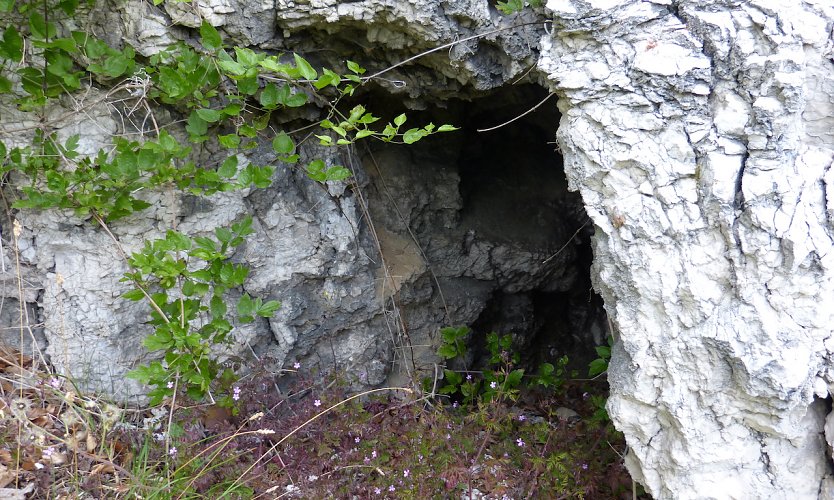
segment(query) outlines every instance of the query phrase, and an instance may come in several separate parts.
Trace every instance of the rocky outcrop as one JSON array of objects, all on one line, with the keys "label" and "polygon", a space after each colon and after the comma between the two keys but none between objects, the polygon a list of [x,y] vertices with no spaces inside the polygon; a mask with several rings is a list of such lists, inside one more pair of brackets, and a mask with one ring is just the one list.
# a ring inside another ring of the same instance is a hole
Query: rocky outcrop
[{"label": "rocky outcrop", "polygon": [[544,39],[540,66],[563,94],[559,135],[570,185],[579,190],[595,226],[593,279],[604,299],[619,341],[611,364],[609,412],[630,445],[629,469],[657,498],[825,498],[831,493],[831,464],[822,428],[830,409],[832,308],[831,167],[834,151],[831,140],[834,69],[832,62],[832,9],[822,3],[734,2],[553,2],[547,4],[554,18],[553,35]]},{"label": "rocky outcrop", "polygon": [[[589,278],[602,297],[616,340],[610,372],[609,413],[631,446],[626,464],[655,498],[830,498],[834,492],[830,446],[834,441],[832,345],[832,244],[834,133],[834,10],[827,2],[550,0],[545,7],[505,18],[485,0],[357,1],[204,1],[151,7],[149,3],[127,0],[91,10],[89,25],[113,44],[129,43],[147,57],[173,41],[191,39],[204,18],[235,43],[267,50],[300,52],[317,65],[338,66],[345,57],[360,61],[379,77],[358,96],[385,108],[406,104],[418,119],[453,122],[470,130],[503,123],[535,106],[548,95],[534,86],[509,85],[517,80],[541,86],[557,95],[532,113],[494,134],[463,133],[410,149],[370,148],[339,153],[306,146],[302,153],[351,167],[357,183],[318,185],[285,165],[277,170],[272,188],[199,200],[157,193],[153,210],[112,226],[128,251],[172,226],[197,233],[253,213],[257,232],[237,256],[254,266],[245,291],[284,303],[275,319],[238,331],[229,355],[269,357],[278,367],[299,360],[311,367],[345,370],[362,385],[374,385],[413,369],[432,366],[431,346],[439,325],[469,323],[515,331],[520,346],[548,344],[557,353],[573,333],[579,345],[601,340],[608,327],[587,299]],[[21,212],[19,255],[26,286],[18,288],[14,265],[4,267],[5,295],[29,306],[31,332],[28,348],[43,348],[55,365],[89,386],[128,398],[141,392],[120,377],[142,354],[144,309],[118,299],[124,268],[109,237],[69,214]],[[92,152],[124,128],[125,110],[93,97],[83,119],[57,124],[61,134],[82,133],[82,146]],[[248,153],[250,162],[275,163],[267,144]],[[560,156],[545,146],[557,123]],[[6,136],[25,143],[26,133],[3,124]],[[153,112],[167,124],[179,118],[161,107]],[[557,323],[565,325],[553,340],[540,334]],[[586,245],[592,231],[593,266],[588,274]],[[443,48],[401,66],[387,68],[438,46]],[[20,315],[0,315],[18,334]],[[543,324],[553,310],[566,312],[550,325]],[[7,265],[17,257],[5,247]]]}]

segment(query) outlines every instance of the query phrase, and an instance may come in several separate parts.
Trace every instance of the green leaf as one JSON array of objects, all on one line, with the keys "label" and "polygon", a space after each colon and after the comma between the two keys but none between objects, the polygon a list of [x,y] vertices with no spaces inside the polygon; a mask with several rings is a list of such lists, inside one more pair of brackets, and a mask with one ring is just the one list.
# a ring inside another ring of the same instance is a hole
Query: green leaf
[{"label": "green leaf", "polygon": [[296,65],[302,77],[308,80],[315,80],[317,77],[317,73],[309,63],[307,60],[295,53],[293,53]]},{"label": "green leaf", "polygon": [[437,130],[437,132],[446,132],[459,130],[459,128],[448,124],[445,124],[440,126]]},{"label": "green leaf", "polygon": [[170,333],[164,330],[158,330],[156,333],[145,338],[143,344],[150,351],[155,351],[165,349],[172,345],[172,338]]},{"label": "green leaf", "polygon": [[611,348],[608,346],[597,346],[596,345],[595,350],[598,356],[603,359],[607,359],[611,357]]},{"label": "green leaf", "polygon": [[227,157],[218,169],[217,172],[221,177],[226,178],[232,178],[237,173],[238,169],[238,159],[236,155],[232,155]]},{"label": "green leaf", "polygon": [[608,367],[608,361],[601,359],[594,359],[589,365],[589,377],[593,377],[607,371]]},{"label": "green leaf", "polygon": [[505,381],[506,387],[508,389],[514,388],[519,386],[523,377],[524,371],[523,369],[517,369],[507,374]]},{"label": "green leaf", "polygon": [[237,81],[237,87],[240,92],[246,95],[253,95],[258,91],[259,87],[258,80],[256,76],[247,76],[242,78]]},{"label": "green leaf", "polygon": [[349,178],[352,174],[350,170],[342,166],[333,166],[328,168],[326,172],[326,181],[341,181]]},{"label": "green leaf", "polygon": [[138,289],[134,289],[127,292],[122,295],[122,297],[128,300],[134,301],[138,301],[144,299],[145,295],[143,291]]},{"label": "green leaf", "polygon": [[268,109],[275,109],[280,102],[279,97],[280,97],[278,88],[274,83],[269,83],[261,92],[259,98],[261,105]]},{"label": "green leaf", "polygon": [[0,44],[0,57],[11,60],[16,62],[21,60],[22,54],[23,40],[14,26],[8,26],[3,33],[3,40]]},{"label": "green leaf", "polygon": [[43,15],[39,11],[35,11],[30,14],[29,23],[30,32],[33,38],[41,40],[53,39],[58,35],[54,24],[46,21]]},{"label": "green leaf", "polygon": [[267,318],[272,316],[281,306],[280,302],[273,300],[265,303],[259,307],[257,311],[257,315],[263,317]]},{"label": "green leaf", "polygon": [[281,131],[274,139],[272,143],[273,150],[277,153],[287,155],[292,153],[295,149],[295,145],[292,139],[285,133]]},{"label": "green leaf", "polygon": [[235,149],[239,147],[241,142],[240,136],[236,134],[218,135],[218,141],[220,144],[222,146],[229,149]]},{"label": "green leaf", "polygon": [[326,182],[326,167],[325,163],[321,160],[313,160],[306,168],[306,170],[308,177],[315,181],[320,182]]},{"label": "green leaf", "polygon": [[363,74],[367,71],[355,62],[348,60],[347,59],[346,64],[349,70],[357,74]]},{"label": "green leaf", "polygon": [[222,45],[222,40],[217,30],[205,20],[203,20],[200,29],[201,42],[204,47],[210,50],[218,50]]},{"label": "green leaf", "polygon": [[308,97],[306,93],[300,92],[296,92],[288,97],[285,102],[286,107],[300,107],[307,103]]},{"label": "green leaf", "polygon": [[186,127],[186,131],[192,136],[192,140],[195,140],[196,138],[205,136],[208,130],[208,123],[200,117],[196,111],[194,111],[189,116]]},{"label": "green leaf", "polygon": [[445,359],[452,359],[458,356],[458,352],[454,345],[448,344],[444,344],[440,346],[437,352],[438,355]]},{"label": "green leaf", "polygon": [[227,73],[236,76],[241,76],[245,74],[247,70],[244,66],[237,62],[232,60],[218,60],[217,63],[220,68]]},{"label": "green leaf", "polygon": [[425,131],[416,128],[412,128],[405,132],[403,136],[403,141],[407,144],[412,144],[418,141],[427,135]]},{"label": "green leaf", "polygon": [[207,122],[212,123],[219,121],[223,116],[221,112],[217,110],[211,109],[203,108],[201,109],[197,109],[196,112],[199,117]]},{"label": "green leaf", "polygon": [[399,127],[405,123],[407,119],[407,117],[405,114],[401,114],[394,118],[394,124],[398,127]]}]

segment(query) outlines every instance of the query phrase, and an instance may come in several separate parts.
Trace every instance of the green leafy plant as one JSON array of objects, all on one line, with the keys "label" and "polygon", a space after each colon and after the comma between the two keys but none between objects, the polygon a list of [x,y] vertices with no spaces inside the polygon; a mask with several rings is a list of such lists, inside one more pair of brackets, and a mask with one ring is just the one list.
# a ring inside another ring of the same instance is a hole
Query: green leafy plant
[{"label": "green leafy plant", "polygon": [[[487,370],[477,374],[470,372],[462,372],[445,368],[443,382],[437,392],[441,394],[450,395],[461,394],[464,404],[469,404],[479,399],[487,402],[499,399],[515,400],[518,396],[520,387],[524,381],[529,387],[538,386],[550,389],[558,389],[564,383],[565,369],[568,362],[567,356],[560,357],[555,364],[547,363],[541,364],[534,375],[525,375],[524,369],[516,368],[520,360],[520,355],[513,350],[511,335],[502,335],[492,332],[486,336],[486,347],[489,354]],[[441,330],[441,343],[437,352],[440,357],[446,360],[465,357],[467,350],[466,342],[472,330],[465,326],[460,327],[446,327]],[[429,388],[433,381],[429,380],[424,385]]]},{"label": "green leafy plant", "polygon": [[249,267],[229,261],[229,252],[244,242],[246,236],[252,233],[250,216],[228,228],[217,228],[213,238],[200,236],[192,238],[175,231],[168,231],[165,237],[146,243],[142,251],[133,254],[128,261],[135,271],[127,273],[123,281],[130,281],[136,287],[122,296],[130,300],[147,300],[152,307],[150,324],[154,326],[154,333],[145,339],[144,344],[149,351],[164,351],[163,359],[135,369],[128,376],[156,388],[149,393],[152,404],[157,404],[165,397],[172,395],[177,388],[184,389],[193,400],[203,399],[221,370],[211,351],[214,345],[225,342],[236,324],[252,323],[256,317],[270,317],[281,305],[276,300],[263,302],[261,298],[253,298],[244,293],[236,299],[236,311],[229,311],[226,303],[233,301],[234,291],[242,286],[249,272]]},{"label": "green leafy plant", "polygon": [[542,0],[507,0],[505,1],[497,1],[496,7],[498,10],[507,15],[519,12],[528,6],[531,7],[541,7],[543,3]]},{"label": "green leafy plant", "polygon": [[595,377],[607,371],[611,355],[611,349],[613,346],[613,337],[609,336],[607,338],[607,345],[596,346],[595,348],[598,358],[594,359],[589,365],[588,375],[591,377]]}]

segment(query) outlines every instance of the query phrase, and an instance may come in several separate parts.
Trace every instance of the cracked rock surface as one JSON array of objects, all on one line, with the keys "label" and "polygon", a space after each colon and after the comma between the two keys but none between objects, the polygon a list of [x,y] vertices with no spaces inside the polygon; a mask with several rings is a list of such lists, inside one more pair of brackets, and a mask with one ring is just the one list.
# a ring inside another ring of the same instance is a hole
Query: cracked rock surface
[{"label": "cracked rock surface", "polygon": [[[280,368],[300,359],[309,368],[346,370],[365,386],[395,379],[405,354],[398,331],[406,324],[413,344],[432,346],[438,326],[477,322],[490,302],[500,304],[496,323],[524,331],[534,292],[560,293],[583,286],[576,265],[582,252],[571,244],[556,252],[590,216],[585,238],[594,227],[591,281],[602,298],[617,340],[609,372],[609,414],[629,442],[628,468],[655,498],[833,498],[832,468],[834,365],[834,168],[834,10],[829,1],[735,0],[549,0],[544,8],[502,17],[487,0],[338,1],[334,0],[209,0],[153,7],[147,2],[128,0],[98,7],[88,14],[91,29],[114,45],[128,43],[145,57],[178,40],[192,40],[202,18],[211,22],[232,43],[265,50],[301,52],[317,66],[340,66],[345,58],[360,61],[372,73],[444,44],[452,45],[382,74],[376,89],[415,110],[450,107],[451,100],[501,100],[488,92],[523,78],[557,94],[542,107],[561,114],[557,137],[571,194],[539,172],[530,184],[519,174],[529,145],[489,155],[454,138],[422,149],[331,152],[308,146],[301,154],[353,167],[358,185],[317,185],[295,170],[279,166],[272,188],[219,195],[203,201],[149,193],[155,208],[112,226],[129,252],[172,226],[198,234],[252,213],[257,232],[235,257],[254,267],[245,291],[284,303],[276,317],[237,332],[227,355],[270,357]],[[11,250],[5,246],[1,280],[7,306],[25,303],[31,334],[25,348],[44,351],[58,368],[89,387],[129,400],[142,392],[122,375],[146,356],[141,347],[145,314],[140,304],[121,302],[123,264],[107,235],[66,213],[22,211],[15,215],[24,227],[17,244],[24,286],[19,294]],[[62,138],[79,132],[81,150],[92,153],[122,131],[119,112],[95,99],[107,89],[90,89],[85,117],[55,122]],[[33,120],[4,103],[3,139],[8,146],[25,144]],[[465,156],[494,160],[499,168],[473,169],[492,183],[468,178]],[[2,311],[3,341],[19,328],[19,316]],[[246,153],[248,162],[274,163],[267,145]],[[546,193],[522,209],[529,184]],[[430,347],[414,354],[418,363],[433,363]],[[48,112],[63,117],[71,104],[59,103]],[[157,109],[158,119],[168,124],[179,118]],[[370,220],[359,193],[369,196]],[[597,326],[585,341],[606,333]]]},{"label": "cracked rock surface", "polygon": [[827,2],[576,2],[551,0],[546,6],[554,18],[553,36],[544,38],[539,65],[562,95],[559,137],[571,186],[579,190],[595,226],[593,275],[619,339],[611,365],[609,413],[630,444],[629,470],[658,498],[830,498],[831,468],[823,427],[831,407],[834,252],[832,246],[830,193],[834,91],[832,8]]}]

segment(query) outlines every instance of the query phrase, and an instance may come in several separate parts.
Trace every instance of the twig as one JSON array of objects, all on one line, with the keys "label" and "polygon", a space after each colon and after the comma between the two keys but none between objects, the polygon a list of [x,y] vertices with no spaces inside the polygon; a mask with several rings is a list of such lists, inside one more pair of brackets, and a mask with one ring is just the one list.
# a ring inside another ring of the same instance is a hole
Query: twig
[{"label": "twig", "polygon": [[551,98],[556,93],[549,93],[544,99],[534,106],[523,113],[515,117],[510,120],[498,125],[489,128],[481,129],[476,129],[478,133],[482,132],[486,132],[495,130],[510,124],[516,121],[533,112]]}]

